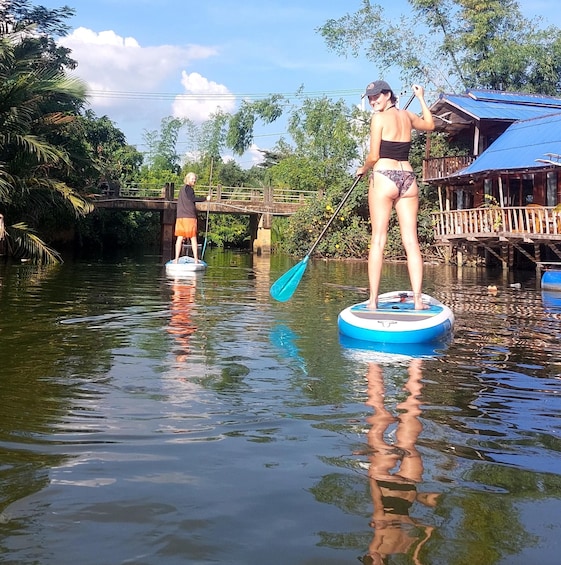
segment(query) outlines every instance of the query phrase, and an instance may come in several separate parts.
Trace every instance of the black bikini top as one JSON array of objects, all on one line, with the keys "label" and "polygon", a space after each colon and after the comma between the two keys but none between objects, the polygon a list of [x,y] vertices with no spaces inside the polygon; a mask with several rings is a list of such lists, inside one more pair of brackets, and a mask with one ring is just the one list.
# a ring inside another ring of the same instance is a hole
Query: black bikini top
[{"label": "black bikini top", "polygon": [[409,158],[409,154],[411,145],[411,141],[401,142],[383,140],[382,138],[380,146],[380,158],[388,158],[400,161],[407,161]]}]

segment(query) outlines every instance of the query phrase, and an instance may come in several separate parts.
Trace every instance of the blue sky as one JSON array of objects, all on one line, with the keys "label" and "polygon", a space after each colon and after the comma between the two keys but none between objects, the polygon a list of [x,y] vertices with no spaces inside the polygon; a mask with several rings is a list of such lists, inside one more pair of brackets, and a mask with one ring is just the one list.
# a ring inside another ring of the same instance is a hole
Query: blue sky
[{"label": "blue sky", "polygon": [[[79,64],[77,74],[88,83],[90,90],[90,106],[98,116],[107,115],[125,133],[128,142],[145,151],[143,132],[159,130],[161,119],[167,116],[188,117],[198,124],[219,106],[226,112],[235,112],[244,97],[253,100],[276,92],[290,97],[302,86],[306,95],[343,99],[349,104],[360,104],[360,96],[367,83],[380,77],[375,65],[365,59],[343,58],[328,50],[323,39],[315,30],[331,18],[336,19],[361,8],[362,0],[58,0],[36,0],[35,4],[56,8],[65,4],[73,8],[77,14],[69,21],[73,31],[63,41]],[[249,167],[260,158],[257,148],[271,148],[285,129],[285,124],[281,121],[256,129],[255,147],[239,160],[242,166]],[[549,23],[561,27],[558,0],[523,0],[519,2],[525,17],[548,16]],[[407,0],[379,0],[392,20],[409,12]],[[398,84],[397,74],[384,76],[396,90],[409,97],[410,85]]]}]

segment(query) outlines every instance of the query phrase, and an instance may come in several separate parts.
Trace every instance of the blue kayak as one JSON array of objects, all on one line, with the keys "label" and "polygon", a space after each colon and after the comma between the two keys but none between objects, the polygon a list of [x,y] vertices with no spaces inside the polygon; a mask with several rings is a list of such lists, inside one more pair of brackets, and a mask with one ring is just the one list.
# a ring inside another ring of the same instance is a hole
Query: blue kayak
[{"label": "blue kayak", "polygon": [[543,290],[556,291],[561,291],[561,270],[552,269],[548,269],[543,272],[541,279],[541,287]]}]

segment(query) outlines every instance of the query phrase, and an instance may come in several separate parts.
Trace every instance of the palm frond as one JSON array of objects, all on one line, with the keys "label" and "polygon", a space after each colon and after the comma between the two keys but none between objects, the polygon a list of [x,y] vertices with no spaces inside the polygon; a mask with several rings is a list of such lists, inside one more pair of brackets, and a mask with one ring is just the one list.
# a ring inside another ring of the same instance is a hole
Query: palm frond
[{"label": "palm frond", "polygon": [[66,155],[63,151],[37,136],[28,134],[22,135],[7,132],[9,133],[0,134],[0,144],[9,145],[13,145],[20,148],[24,152],[33,155],[41,163],[55,163],[61,161],[68,163],[68,159]]},{"label": "palm frond", "polygon": [[92,202],[78,194],[64,183],[60,182],[52,182],[52,187],[58,194],[62,196],[65,201],[69,203],[71,207],[77,216],[84,216],[90,213],[94,210],[94,206]]},{"label": "palm frond", "polygon": [[13,186],[14,184],[12,176],[5,170],[4,164],[0,162],[0,203],[7,203],[11,199],[13,192]]},{"label": "palm frond", "polygon": [[59,253],[55,250],[51,248],[44,242],[24,223],[21,222],[5,228],[5,238],[11,255],[20,259],[30,259],[36,263],[50,264],[61,263],[62,259]]}]

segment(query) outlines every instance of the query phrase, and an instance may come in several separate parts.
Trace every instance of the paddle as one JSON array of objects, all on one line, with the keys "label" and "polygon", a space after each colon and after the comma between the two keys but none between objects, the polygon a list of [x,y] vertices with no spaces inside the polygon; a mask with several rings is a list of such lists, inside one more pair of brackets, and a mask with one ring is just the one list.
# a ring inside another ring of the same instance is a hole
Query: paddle
[{"label": "paddle", "polygon": [[363,175],[358,175],[349,190],[344,196],[332,216],[329,220],[320,234],[303,259],[278,279],[275,282],[271,287],[270,291],[271,297],[278,301],[285,302],[291,298],[304,274],[310,257],[313,252],[342,208]]},{"label": "paddle", "polygon": [[202,260],[204,259],[205,249],[206,251],[208,237],[209,215],[210,205],[209,207],[209,202],[211,198],[212,191],[212,187],[209,187],[209,193],[206,200],[207,200],[207,208],[206,219],[205,234],[204,243],[202,248],[201,259]]},{"label": "paddle", "polygon": [[404,107],[403,106],[403,110],[406,110],[414,99],[415,97],[415,93],[413,93],[407,101]]},{"label": "paddle", "polygon": [[209,189],[208,194],[206,199],[207,207],[206,219],[205,234],[204,244],[202,250],[201,256],[201,260],[203,260],[206,249],[208,237],[209,215],[210,208],[209,203],[211,199],[212,193],[212,185],[213,163],[213,158],[211,158],[210,166],[209,185]]}]

